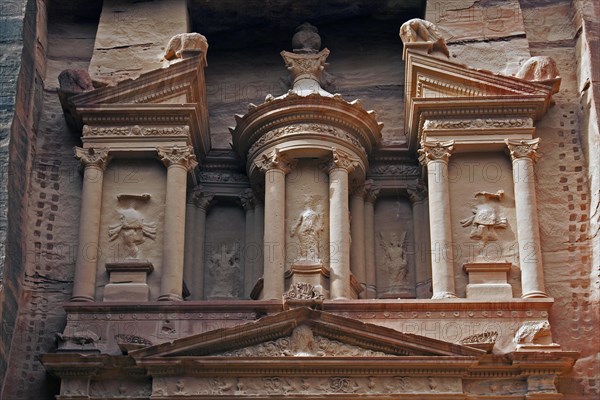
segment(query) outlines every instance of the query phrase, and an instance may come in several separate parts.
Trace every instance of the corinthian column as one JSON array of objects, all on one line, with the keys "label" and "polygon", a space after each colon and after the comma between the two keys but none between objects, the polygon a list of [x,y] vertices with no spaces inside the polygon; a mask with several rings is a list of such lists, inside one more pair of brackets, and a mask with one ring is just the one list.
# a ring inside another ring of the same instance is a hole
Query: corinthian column
[{"label": "corinthian column", "polygon": [[349,173],[359,165],[357,161],[345,153],[333,148],[333,157],[325,166],[329,173],[329,189],[330,197],[329,201],[330,209],[329,215],[330,239],[330,298],[335,299],[350,299],[350,219],[348,199],[349,191]]},{"label": "corinthian column", "polygon": [[184,257],[185,211],[187,173],[197,165],[196,159],[191,146],[162,146],[157,148],[158,156],[167,168],[167,180],[164,225],[163,258],[160,295],[158,300],[182,300],[182,292]]},{"label": "corinthian column", "polygon": [[365,192],[364,213],[365,221],[364,225],[365,231],[365,253],[366,285],[366,298],[371,299],[377,298],[377,275],[375,257],[375,247],[374,206],[380,189],[374,185],[372,180],[365,181]]},{"label": "corinthian column", "polygon": [[433,299],[450,298],[456,298],[455,291],[453,256],[448,177],[448,166],[449,158],[453,150],[454,141],[442,142],[422,142],[422,147],[419,151],[421,163],[427,165],[428,175],[429,207],[431,224],[430,229],[432,261],[432,273]]},{"label": "corinthian column", "polygon": [[99,245],[99,234],[101,211],[103,179],[103,174],[109,160],[107,148],[84,148],[75,147],[75,155],[84,166],[84,171],[79,228],[79,240],[75,272],[73,292],[71,301],[94,301],[95,297],[96,274]]},{"label": "corinthian column", "polygon": [[202,190],[198,190],[194,196],[195,214],[195,224],[193,246],[194,244],[194,254],[192,280],[191,287],[192,300],[202,300],[204,297],[204,271],[205,249],[206,217],[208,209],[213,200],[214,195],[206,192]]},{"label": "corinthian column", "polygon": [[537,148],[539,144],[539,138],[531,140],[505,140],[512,159],[516,217],[518,222],[517,229],[521,275],[522,293],[522,298],[533,298],[548,297],[545,292],[539,233],[539,227],[535,187],[534,164]]},{"label": "corinthian column", "polygon": [[257,167],[265,173],[265,198],[264,207],[266,211],[264,215],[264,268],[263,277],[264,281],[263,294],[263,299],[280,299],[284,291],[285,245],[285,177],[292,167],[292,163],[276,149],[268,154],[264,154],[262,159],[256,162]]}]

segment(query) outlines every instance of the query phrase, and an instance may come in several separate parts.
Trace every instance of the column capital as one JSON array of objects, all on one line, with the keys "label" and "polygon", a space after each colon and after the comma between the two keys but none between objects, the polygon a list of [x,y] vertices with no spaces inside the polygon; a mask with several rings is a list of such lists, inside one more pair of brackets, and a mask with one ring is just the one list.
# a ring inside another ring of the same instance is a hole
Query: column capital
[{"label": "column capital", "polygon": [[254,209],[256,203],[254,193],[252,189],[246,189],[238,196],[241,202],[243,208],[246,212]]},{"label": "column capital", "polygon": [[421,184],[417,184],[416,186],[412,188],[408,188],[407,191],[410,200],[413,204],[424,200],[427,196],[427,189]]},{"label": "column capital", "polygon": [[424,165],[431,161],[441,161],[447,163],[454,149],[454,140],[443,142],[438,142],[425,141],[420,143],[422,148],[418,150],[419,157],[419,161]]},{"label": "column capital", "polygon": [[94,147],[86,148],[74,147],[75,156],[85,167],[90,166],[94,166],[104,171],[110,159],[109,154],[109,149],[105,147],[101,147],[95,148]]},{"label": "column capital", "polygon": [[334,169],[345,169],[348,173],[352,172],[355,168],[359,166],[359,161],[346,152],[341,151],[334,147],[332,147],[332,158],[322,164],[322,168],[326,171],[329,172]]},{"label": "column capital", "polygon": [[191,194],[191,199],[194,205],[198,208],[205,210],[209,207],[212,202],[214,198],[214,194],[204,191],[203,186],[198,186],[194,188]]},{"label": "column capital", "polygon": [[538,149],[540,139],[538,138],[528,140],[524,140],[506,139],[505,142],[508,148],[512,160],[524,158],[528,158],[535,162],[538,157],[537,152],[537,147]]},{"label": "column capital", "polygon": [[369,180],[365,181],[364,189],[365,193],[365,200],[366,202],[375,203],[375,202],[380,190],[380,188],[374,184],[373,180]]},{"label": "column capital", "polygon": [[157,146],[157,152],[160,159],[167,168],[173,165],[179,165],[183,167],[187,170],[193,170],[198,164],[192,146],[182,146],[175,145],[171,146]]},{"label": "column capital", "polygon": [[255,166],[261,170],[261,171],[266,172],[273,169],[277,169],[281,171],[285,174],[289,173],[292,168],[296,165],[296,161],[292,160],[285,156],[280,153],[279,149],[275,149],[267,154],[263,154],[261,159],[255,161]]}]

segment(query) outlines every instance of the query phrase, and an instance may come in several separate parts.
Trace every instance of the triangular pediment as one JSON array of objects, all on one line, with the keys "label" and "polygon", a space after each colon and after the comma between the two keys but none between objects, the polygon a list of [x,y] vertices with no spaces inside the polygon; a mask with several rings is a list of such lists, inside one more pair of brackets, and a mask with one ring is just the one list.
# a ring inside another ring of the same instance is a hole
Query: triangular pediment
[{"label": "triangular pediment", "polygon": [[204,60],[203,55],[182,60],[164,68],[158,68],[143,74],[135,79],[128,79],[117,83],[113,86],[106,86],[71,97],[70,102],[77,107],[113,104],[175,104],[196,103],[200,101],[204,93]]},{"label": "triangular pediment", "polygon": [[494,118],[500,116],[506,117],[538,119],[544,114],[552,103],[551,96],[557,91],[560,84],[560,78],[541,82],[534,82],[512,76],[506,76],[489,71],[476,69],[448,60],[418,51],[407,50],[405,61],[405,127],[408,137],[409,149],[416,150],[420,134],[425,118]]},{"label": "triangular pediment", "polygon": [[248,357],[255,358],[289,356],[294,357],[390,357],[415,356],[442,356],[477,357],[484,353],[480,350],[412,334],[405,334],[389,328],[371,324],[321,311],[307,308],[299,308],[264,317],[256,321],[231,328],[220,329],[133,351],[129,353],[135,360],[180,357]]},{"label": "triangular pediment", "polygon": [[[183,131],[190,131],[180,139],[193,145],[198,158],[202,159],[210,149],[210,135],[204,73],[205,62],[204,53],[196,56],[178,61],[165,68],[158,68],[143,74],[137,78],[120,81],[113,86],[107,86],[77,94],[58,90],[66,120],[76,133],[83,132],[83,125],[98,126],[103,133],[94,136],[106,136],[105,142],[118,141],[125,135],[135,139],[145,140],[155,132],[167,132],[158,134],[164,136],[174,132]],[[136,127],[135,131],[142,131],[143,135],[131,134],[131,127]],[[166,128],[161,131],[152,128],[159,126]],[[163,142],[163,137],[151,138]],[[115,140],[108,136],[118,136]]]}]

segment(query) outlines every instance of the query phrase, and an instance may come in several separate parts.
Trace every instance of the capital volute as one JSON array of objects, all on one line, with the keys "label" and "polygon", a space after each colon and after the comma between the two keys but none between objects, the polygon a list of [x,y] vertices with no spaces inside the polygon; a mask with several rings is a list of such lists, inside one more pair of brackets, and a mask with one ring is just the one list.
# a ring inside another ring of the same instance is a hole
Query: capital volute
[{"label": "capital volute", "polygon": [[103,170],[105,169],[110,159],[109,154],[109,149],[104,147],[95,147],[86,148],[74,147],[75,157],[80,160],[80,161],[84,167],[92,166]]},{"label": "capital volute", "polygon": [[376,200],[379,193],[380,189],[377,185],[374,184],[373,180],[366,180],[364,186],[364,190],[365,200],[366,202],[375,203]]},{"label": "capital volute", "polygon": [[333,146],[332,151],[332,158],[325,162],[322,166],[325,171],[329,172],[334,169],[344,169],[349,173],[359,166],[359,161],[347,153],[339,150]]},{"label": "capital volute", "polygon": [[288,159],[288,158],[280,153],[278,149],[275,149],[267,154],[263,154],[261,158],[255,162],[256,167],[260,169],[261,171],[266,172],[270,170],[276,169],[281,171],[285,174],[289,173],[292,168],[296,165],[296,161]]},{"label": "capital volute", "polygon": [[422,142],[421,145],[422,148],[418,150],[419,157],[419,161],[424,165],[428,164],[431,161],[437,161],[448,162],[451,155],[454,149],[454,140],[443,142]]},{"label": "capital volute", "polygon": [[511,159],[514,161],[518,159],[528,158],[535,162],[538,157],[537,151],[539,144],[539,138],[528,140],[522,140],[506,139],[505,142],[507,146],[510,153]]},{"label": "capital volute", "polygon": [[173,146],[158,146],[157,151],[159,159],[163,162],[166,167],[175,166],[181,166],[189,171],[195,168],[198,164],[192,146],[179,146],[175,145]]}]

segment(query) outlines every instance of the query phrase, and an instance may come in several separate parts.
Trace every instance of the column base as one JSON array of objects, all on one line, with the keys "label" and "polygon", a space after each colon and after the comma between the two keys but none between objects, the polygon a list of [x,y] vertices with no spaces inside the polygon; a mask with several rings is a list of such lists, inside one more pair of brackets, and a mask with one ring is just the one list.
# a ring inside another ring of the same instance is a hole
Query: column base
[{"label": "column base", "polygon": [[434,293],[434,295],[430,298],[433,299],[443,299],[454,298],[458,298],[455,293],[449,292],[442,292],[438,293]]},{"label": "column base", "polygon": [[87,296],[74,296],[69,300],[72,302],[94,302],[95,300],[94,298]]},{"label": "column base", "polygon": [[171,294],[167,294],[159,296],[158,301],[183,301],[183,300],[182,296]]},{"label": "column base", "polygon": [[521,296],[523,298],[546,298],[550,297],[545,293],[540,291],[535,291],[527,293],[526,293]]}]

